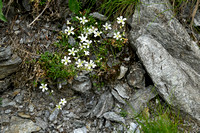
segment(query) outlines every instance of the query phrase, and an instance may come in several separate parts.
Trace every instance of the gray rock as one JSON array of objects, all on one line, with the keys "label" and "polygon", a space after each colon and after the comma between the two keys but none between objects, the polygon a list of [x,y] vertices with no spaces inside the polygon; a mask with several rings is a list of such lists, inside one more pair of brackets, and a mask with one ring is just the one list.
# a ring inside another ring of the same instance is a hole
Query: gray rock
[{"label": "gray rock", "polygon": [[94,116],[99,117],[104,113],[110,110],[111,109],[112,109],[114,102],[111,94],[108,90],[107,92],[103,93],[100,98],[97,104],[93,110],[92,111],[91,115],[92,117]]},{"label": "gray rock", "polygon": [[11,99],[6,98],[2,100],[2,105],[0,106],[4,107],[9,106],[14,106],[15,107],[16,106],[16,102],[9,100]]},{"label": "gray rock", "polygon": [[21,58],[16,55],[12,55],[11,59],[10,59],[6,61],[1,62],[0,65],[0,79],[2,79],[11,74],[15,72],[16,71],[17,71],[19,65],[22,61]]},{"label": "gray rock", "polygon": [[128,70],[128,68],[122,65],[120,67],[120,75],[116,78],[118,79],[122,79],[125,75]]},{"label": "gray rock", "polygon": [[4,125],[2,124],[6,123],[9,123],[10,121],[9,115],[3,114],[5,115],[0,115],[0,124]]},{"label": "gray rock", "polygon": [[7,78],[3,80],[0,80],[0,92],[4,92],[10,85],[11,84],[10,79],[7,79]]},{"label": "gray rock", "polygon": [[146,104],[157,95],[155,87],[151,86],[148,87],[144,89],[140,89],[132,96],[131,97],[129,101],[128,100],[129,104],[130,105],[126,105],[126,110],[127,110],[129,114],[136,115],[141,112]]},{"label": "gray rock", "polygon": [[14,98],[14,102],[15,100],[16,102],[21,104],[23,100],[23,94],[20,94],[20,93]]},{"label": "gray rock", "polygon": [[33,112],[34,111],[34,107],[33,104],[29,104],[29,106],[28,107],[30,112]]},{"label": "gray rock", "polygon": [[[160,95],[171,105],[179,109],[188,114],[200,122],[200,92],[199,88],[200,84],[200,50],[197,44],[193,42],[185,29],[173,15],[172,11],[167,9],[172,8],[169,2],[165,0],[154,0],[148,1],[142,0],[140,6],[141,11],[136,11],[133,16],[132,27],[133,27],[129,37],[132,47],[136,49],[138,55],[150,76],[157,87]],[[162,2],[167,4],[155,4],[158,3],[162,3]],[[151,21],[153,17],[155,20]],[[138,20],[140,20],[140,24],[139,25]]]},{"label": "gray rock", "polygon": [[48,123],[44,121],[39,117],[35,117],[36,122],[36,126],[37,125],[43,129],[44,130],[48,127]]},{"label": "gray rock", "polygon": [[85,127],[83,127],[81,128],[76,129],[72,132],[75,133],[87,133],[87,128]]},{"label": "gray rock", "polygon": [[130,69],[130,71],[128,75],[127,76],[127,81],[129,85],[137,88],[144,88],[145,86],[145,75],[144,77],[145,72],[140,63],[133,63],[133,65],[131,65],[129,69]]},{"label": "gray rock", "polygon": [[121,122],[125,124],[125,119],[114,112],[107,112],[103,114],[103,117],[107,119],[112,121]]},{"label": "gray rock", "polygon": [[31,4],[29,0],[22,0],[22,3],[23,7],[27,10],[25,11],[30,11],[31,9]]},{"label": "gray rock", "polygon": [[73,118],[79,118],[79,116],[78,116],[72,112],[71,112],[65,116],[68,116],[66,117]]},{"label": "gray rock", "polygon": [[194,25],[196,26],[200,26],[200,13],[198,9],[194,19]]},{"label": "gray rock", "polygon": [[111,92],[114,97],[121,103],[126,104],[125,100],[119,96],[119,95],[113,88]]},{"label": "gray rock", "polygon": [[79,92],[85,93],[89,91],[92,87],[92,85],[90,79],[86,76],[78,76],[77,78],[76,76],[73,82],[72,89]]},{"label": "gray rock", "polygon": [[113,30],[109,31],[109,33],[107,35],[108,38],[114,37],[113,36],[115,32],[115,30],[111,29]]},{"label": "gray rock", "polygon": [[114,88],[118,93],[121,97],[126,98],[128,99],[129,97],[126,91],[126,90],[121,84],[117,84]]},{"label": "gray rock", "polygon": [[11,51],[11,47],[9,46],[7,47],[0,47],[0,62],[3,61],[10,59],[12,52]]},{"label": "gray rock", "polygon": [[69,44],[73,46],[76,44],[76,40],[71,36],[69,36],[68,41]]},{"label": "gray rock", "polygon": [[107,17],[102,14],[101,14],[97,12],[93,12],[93,13],[88,14],[93,17],[102,21],[106,21],[107,19]]},{"label": "gray rock", "polygon": [[6,111],[5,109],[5,114],[7,114],[13,111],[9,109],[7,109]]},{"label": "gray rock", "polygon": [[55,121],[53,120],[57,119],[57,115],[58,115],[60,110],[56,108],[50,115],[49,118],[50,121]]},{"label": "gray rock", "polygon": [[19,30],[19,26],[15,25],[13,27],[14,32],[15,31]]},{"label": "gray rock", "polygon": [[140,126],[139,125],[132,122],[130,124],[130,129],[129,127],[128,133],[140,133]]},{"label": "gray rock", "polygon": [[12,116],[11,119],[10,128],[7,128],[5,131],[5,133],[20,133],[24,132],[22,133],[27,133],[36,132],[40,130],[41,128],[38,126],[32,121],[27,119],[23,119],[15,116]]}]

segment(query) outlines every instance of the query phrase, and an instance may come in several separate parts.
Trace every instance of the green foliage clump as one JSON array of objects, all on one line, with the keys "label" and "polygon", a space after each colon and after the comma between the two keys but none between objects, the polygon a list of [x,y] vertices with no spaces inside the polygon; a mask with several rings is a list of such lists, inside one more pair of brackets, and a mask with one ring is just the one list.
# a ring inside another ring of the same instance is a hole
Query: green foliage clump
[{"label": "green foliage clump", "polygon": [[101,6],[101,12],[105,12],[103,13],[109,17],[114,14],[115,18],[117,16],[121,16],[119,15],[123,16],[128,17],[133,14],[134,10],[135,7],[136,9],[136,7],[140,2],[140,0],[105,0],[103,4]]},{"label": "green foliage clump", "polygon": [[40,57],[39,63],[42,67],[42,69],[46,71],[46,77],[50,78],[54,80],[59,79],[57,78],[65,79],[63,78],[68,78],[76,75],[77,73],[76,68],[75,70],[74,64],[73,64],[66,66],[62,63],[61,62],[61,54],[57,53],[44,52],[46,53],[42,54],[41,55],[41,59]]},{"label": "green foliage clump", "polygon": [[[120,23],[116,29],[112,29],[110,24],[96,20],[92,17],[87,15],[90,13],[86,10],[86,11],[82,13],[75,17],[72,17],[71,20],[66,21],[67,27],[64,31],[60,32],[58,37],[59,41],[54,44],[54,49],[58,52],[52,53],[47,52],[42,54],[39,62],[43,70],[45,70],[46,76],[48,78],[55,80],[59,78],[64,79],[71,79],[79,73],[79,72],[84,71],[93,72],[92,77],[98,77],[95,79],[100,79],[99,76],[112,75],[116,75],[119,68],[120,63],[112,65],[115,67],[111,67],[107,64],[109,57],[113,59],[117,58],[117,55],[122,52],[124,46],[127,41],[125,37],[125,29],[124,25],[125,21],[121,26]],[[110,37],[104,37],[111,33],[115,34]],[[72,38],[74,39],[73,43],[69,43]],[[106,24],[110,28],[106,29]],[[100,82],[96,84],[100,84]]]},{"label": "green foliage clump", "polygon": [[157,102],[156,108],[152,114],[151,113],[152,117],[151,119],[149,112],[149,108],[145,108],[143,112],[138,116],[137,116],[136,120],[138,124],[139,124],[141,128],[140,130],[144,132],[145,133],[179,133],[178,126],[182,124],[181,123],[179,116],[179,114],[175,114],[170,107],[166,107],[159,102],[158,104]]}]

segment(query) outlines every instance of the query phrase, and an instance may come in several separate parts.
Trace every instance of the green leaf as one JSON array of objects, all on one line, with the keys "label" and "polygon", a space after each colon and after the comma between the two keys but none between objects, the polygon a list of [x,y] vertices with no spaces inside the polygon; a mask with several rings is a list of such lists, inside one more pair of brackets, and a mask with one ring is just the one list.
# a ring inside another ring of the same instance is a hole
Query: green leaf
[{"label": "green leaf", "polygon": [[78,14],[80,10],[80,2],[79,2],[76,0],[69,0],[69,6],[70,10],[76,14]]},{"label": "green leaf", "polygon": [[2,0],[0,0],[0,12],[2,12],[3,5]]},{"label": "green leaf", "polygon": [[7,22],[7,20],[3,14],[1,12],[0,14],[0,20],[5,21],[3,22]]},{"label": "green leaf", "polygon": [[0,0],[0,20],[1,20],[5,22],[7,22],[7,20],[3,14],[2,11],[3,5],[2,0]]}]

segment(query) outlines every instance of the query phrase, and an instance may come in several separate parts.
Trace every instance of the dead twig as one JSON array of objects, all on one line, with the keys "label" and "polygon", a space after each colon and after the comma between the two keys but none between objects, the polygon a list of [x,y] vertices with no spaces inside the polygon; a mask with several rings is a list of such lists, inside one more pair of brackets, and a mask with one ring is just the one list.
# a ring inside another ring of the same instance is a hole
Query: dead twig
[{"label": "dead twig", "polygon": [[195,7],[191,16],[192,19],[190,25],[190,26],[192,30],[193,21],[194,23],[194,18],[198,9],[199,4],[200,0],[197,0]]},{"label": "dead twig", "polygon": [[48,7],[49,6],[50,0],[48,0],[48,1],[45,7],[41,13],[27,26],[30,26],[41,16]]}]

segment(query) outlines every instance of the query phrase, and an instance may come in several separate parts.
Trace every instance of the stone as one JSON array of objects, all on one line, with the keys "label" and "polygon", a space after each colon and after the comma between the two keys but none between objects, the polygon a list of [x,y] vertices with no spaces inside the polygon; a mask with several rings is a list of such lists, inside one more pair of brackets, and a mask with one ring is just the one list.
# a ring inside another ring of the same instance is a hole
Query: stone
[{"label": "stone", "polygon": [[122,79],[125,75],[128,70],[128,68],[122,65],[120,67],[120,75],[116,78],[118,79]]},{"label": "stone", "polygon": [[125,104],[126,104],[125,100],[119,96],[119,95],[113,88],[111,92],[112,94],[120,103]]},{"label": "stone", "polygon": [[137,114],[141,112],[149,101],[155,97],[156,97],[157,93],[156,92],[156,88],[152,86],[150,86],[144,89],[139,89],[132,97],[131,95],[129,102],[128,100],[129,105],[126,105],[126,109],[129,114],[137,115]]},{"label": "stone", "polygon": [[102,14],[101,14],[97,12],[92,12],[94,13],[90,13],[89,15],[97,19],[102,21],[106,21],[107,19],[107,17]]},{"label": "stone", "polygon": [[10,121],[9,115],[3,114],[5,115],[0,115],[0,124],[2,125],[6,123],[9,123]]},{"label": "stone", "polygon": [[130,124],[130,128],[128,129],[128,133],[140,133],[140,127],[139,129],[140,126],[139,125],[134,123],[135,122],[131,122]]},{"label": "stone", "polygon": [[125,125],[125,119],[114,112],[107,112],[103,114],[103,117],[111,121],[120,122],[124,123]]},{"label": "stone", "polygon": [[79,76],[74,79],[72,87],[73,90],[84,93],[88,92],[92,87],[91,81],[90,81],[89,77],[82,75],[84,76]]},{"label": "stone", "polygon": [[6,111],[5,109],[5,114],[7,114],[13,111],[9,109],[7,109]]},{"label": "stone", "polygon": [[44,130],[48,127],[48,123],[43,120],[39,117],[35,117],[36,122],[36,126],[37,125],[43,129]]},{"label": "stone", "polygon": [[57,117],[59,113],[59,109],[56,108],[50,115],[49,118],[50,121],[55,121],[53,120],[57,119]]},{"label": "stone", "polygon": [[4,92],[7,88],[8,90],[8,88],[10,85],[11,84],[10,79],[7,78],[3,80],[0,80],[0,92]]},{"label": "stone", "polygon": [[34,107],[33,104],[29,104],[28,109],[29,107],[29,112],[33,112],[34,111]]},{"label": "stone", "polygon": [[101,95],[99,100],[97,104],[93,110],[92,110],[91,114],[92,118],[94,116],[99,117],[104,113],[110,110],[111,109],[112,109],[114,102],[112,96],[112,94],[108,91],[106,92],[105,92]]},{"label": "stone", "polygon": [[22,112],[19,112],[18,115],[19,116],[23,118],[31,118],[31,116]]},{"label": "stone", "polygon": [[14,106],[15,107],[16,106],[16,102],[9,100],[11,99],[6,98],[2,100],[2,105],[0,106],[4,107],[9,106]]},{"label": "stone", "polygon": [[72,132],[75,133],[87,133],[87,128],[85,127],[83,127],[81,128],[76,129]]},{"label": "stone", "polygon": [[22,4],[26,11],[30,11],[31,9],[31,2],[28,0],[22,0]]},{"label": "stone", "polygon": [[6,47],[0,47],[0,62],[3,61],[10,59],[12,53],[11,48],[10,46]]},{"label": "stone", "polygon": [[130,86],[138,88],[144,88],[145,86],[145,77],[144,73],[145,75],[145,70],[143,69],[141,64],[137,62],[135,63],[132,64],[134,65],[131,65],[129,69],[130,69],[130,71],[127,76],[127,81]]},{"label": "stone", "polygon": [[69,44],[73,46],[76,44],[76,40],[71,36],[69,36],[68,41]]},{"label": "stone", "polygon": [[[152,1],[141,0],[140,10],[135,10],[132,20],[131,26],[132,28],[129,34],[129,40],[133,49],[135,49],[146,70],[154,83],[155,84],[160,95],[164,100],[172,106],[196,120],[200,122],[200,68],[200,49],[196,43],[191,39],[186,30],[179,22],[174,16],[174,14],[171,10],[167,10],[171,7],[169,0],[150,0]],[[164,3],[166,4],[159,4]],[[153,20],[151,19],[156,18]]]},{"label": "stone", "polygon": [[2,79],[11,74],[17,71],[19,65],[22,61],[21,58],[14,54],[13,56],[12,54],[12,56],[9,60],[1,62],[0,65],[0,79]]},{"label": "stone", "polygon": [[194,18],[194,25],[196,26],[200,26],[200,13],[198,9]]},{"label": "stone", "polygon": [[27,133],[36,132],[40,130],[41,128],[38,126],[32,121],[27,119],[23,119],[15,116],[12,116],[11,119],[10,127],[5,129],[5,133]]},{"label": "stone", "polygon": [[116,84],[118,85],[114,86],[114,88],[118,93],[121,97],[128,99],[129,97],[126,90],[121,84]]},{"label": "stone", "polygon": [[20,94],[20,93],[14,98],[14,102],[15,100],[16,102],[21,104],[23,100],[23,94]]}]

